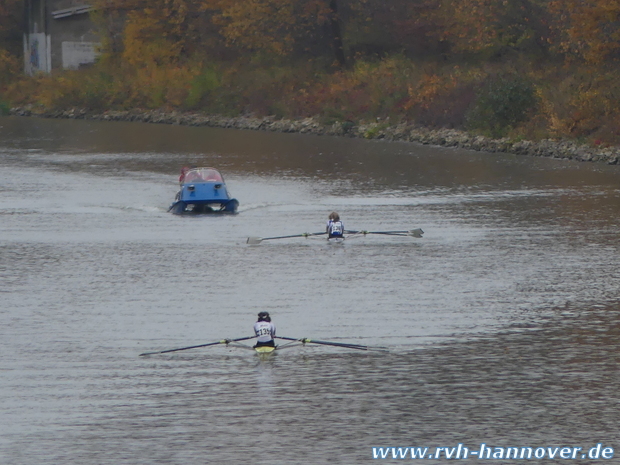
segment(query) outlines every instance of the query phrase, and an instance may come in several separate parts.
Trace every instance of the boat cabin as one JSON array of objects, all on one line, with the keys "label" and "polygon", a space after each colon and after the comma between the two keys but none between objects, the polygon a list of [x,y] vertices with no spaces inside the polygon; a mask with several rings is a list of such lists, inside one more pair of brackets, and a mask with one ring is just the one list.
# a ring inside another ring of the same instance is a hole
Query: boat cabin
[{"label": "boat cabin", "polygon": [[177,194],[175,200],[168,210],[174,213],[218,213],[222,212],[229,213],[236,213],[239,203],[237,200],[231,197],[224,182],[223,178],[219,171],[213,168],[203,167],[198,168],[183,168],[179,177],[180,189]]},{"label": "boat cabin", "polygon": [[220,173],[216,169],[210,168],[193,168],[195,169],[190,169],[183,173],[180,180],[180,184],[191,183],[216,182],[223,183],[223,179]]}]

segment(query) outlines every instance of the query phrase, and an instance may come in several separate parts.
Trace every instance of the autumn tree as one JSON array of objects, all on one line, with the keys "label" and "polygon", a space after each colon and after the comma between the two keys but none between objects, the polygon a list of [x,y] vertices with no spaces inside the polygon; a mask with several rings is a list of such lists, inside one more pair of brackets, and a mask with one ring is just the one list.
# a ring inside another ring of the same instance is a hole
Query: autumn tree
[{"label": "autumn tree", "polygon": [[555,0],[550,2],[550,8],[557,21],[556,27],[564,33],[559,45],[561,50],[573,56],[579,57],[590,63],[599,64],[609,60],[617,60],[620,56],[620,0]]},{"label": "autumn tree", "polygon": [[224,39],[219,33],[219,26],[214,24],[213,17],[219,13],[222,0],[92,0],[96,11],[94,16],[100,26],[101,32],[105,39],[105,49],[112,54],[123,54],[127,57],[133,56],[132,60],[137,60],[141,54],[153,52],[156,47],[164,54],[159,59],[173,59],[180,60],[192,57],[197,54],[221,54],[224,46]]},{"label": "autumn tree", "polygon": [[550,32],[549,24],[551,20],[547,4],[544,0],[463,0],[458,2],[451,0],[438,0],[437,8],[431,9],[424,13],[443,25],[443,40],[450,42],[454,51],[469,53],[484,53],[492,57],[499,57],[509,52],[529,53],[533,55],[547,52],[549,44]]},{"label": "autumn tree", "polygon": [[24,23],[23,19],[24,9],[24,0],[2,0],[0,3],[0,46],[11,53],[17,55],[21,49],[22,43],[22,27]]},{"label": "autumn tree", "polygon": [[228,2],[220,2],[221,12],[218,22],[222,28],[221,32],[231,46],[241,47],[248,50],[270,53],[279,56],[288,56],[297,54],[322,55],[331,47],[334,58],[340,65],[344,65],[345,59],[338,0],[239,0]]},{"label": "autumn tree", "polygon": [[436,3],[431,0],[392,0],[388,2],[381,0],[358,0],[343,3],[342,7],[343,33],[348,52],[357,57],[384,57],[391,54],[404,54],[409,56],[430,55],[439,51],[440,36],[438,31],[441,26],[437,18],[432,18],[426,13],[429,8],[433,9]]},{"label": "autumn tree", "polygon": [[22,52],[22,37],[23,33],[22,28],[23,23],[24,4],[23,0],[2,0],[0,3],[0,90],[8,82],[21,72],[21,64],[19,60]]}]

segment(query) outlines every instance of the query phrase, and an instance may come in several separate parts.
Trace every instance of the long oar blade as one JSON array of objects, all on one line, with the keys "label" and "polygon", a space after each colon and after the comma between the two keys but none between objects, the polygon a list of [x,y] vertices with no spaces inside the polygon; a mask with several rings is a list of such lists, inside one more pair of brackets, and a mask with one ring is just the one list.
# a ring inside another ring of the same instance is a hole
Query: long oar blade
[{"label": "long oar blade", "polygon": [[264,238],[258,237],[248,237],[246,243],[252,245],[256,245],[261,243],[263,239]]},{"label": "long oar blade", "polygon": [[311,343],[323,345],[334,346],[354,349],[361,350],[368,350],[368,346],[360,345],[357,344],[341,343],[326,341],[314,340],[307,338],[305,338],[300,342],[305,343]]},{"label": "long oar blade", "polygon": [[418,228],[413,230],[406,230],[384,231],[367,231],[363,230],[357,231],[351,231],[347,230],[346,233],[353,234],[360,234],[364,235],[368,234],[391,235],[400,235],[411,236],[421,238],[424,232],[422,229]]},{"label": "long oar blade", "polygon": [[297,338],[299,339],[277,336],[275,336],[282,339],[294,341],[298,341],[304,344],[309,343],[347,348],[361,350],[377,350],[386,351],[388,348],[380,347],[375,347],[356,344],[346,343],[342,343],[326,341],[315,340],[307,338]]},{"label": "long oar blade", "polygon": [[417,230],[403,231],[397,231],[375,232],[368,232],[368,234],[390,235],[395,236],[410,236],[414,237],[421,238],[424,232],[420,229],[415,229]]},{"label": "long oar blade", "polygon": [[286,340],[293,341],[297,341],[301,342],[303,340],[299,338],[293,338],[281,336],[275,336],[275,338]]},{"label": "long oar blade", "polygon": [[141,356],[159,354],[192,349],[206,347],[221,344],[229,344],[230,342],[234,342],[246,340],[253,338],[257,336],[249,336],[245,337],[231,340],[229,339],[225,339],[218,341],[208,343],[204,344],[180,348],[164,350],[162,351],[149,352],[138,354]]},{"label": "long oar blade", "polygon": [[280,336],[276,336],[276,338],[292,341],[297,341],[303,343],[310,343],[325,344],[339,346],[344,345],[348,346],[367,347],[362,345],[349,343],[341,343],[325,341],[320,341],[314,340],[307,338],[293,338]]},{"label": "long oar blade", "polygon": [[248,237],[246,243],[252,245],[260,244],[261,242],[265,240],[282,239],[300,237],[307,237],[326,234],[326,232],[320,232],[318,233],[304,233],[292,235],[280,236],[263,238],[259,237]]},{"label": "long oar blade", "polygon": [[282,236],[272,237],[263,238],[259,237],[248,237],[246,243],[251,244],[260,244],[263,240],[281,239],[298,237],[302,237],[301,233],[295,235]]}]

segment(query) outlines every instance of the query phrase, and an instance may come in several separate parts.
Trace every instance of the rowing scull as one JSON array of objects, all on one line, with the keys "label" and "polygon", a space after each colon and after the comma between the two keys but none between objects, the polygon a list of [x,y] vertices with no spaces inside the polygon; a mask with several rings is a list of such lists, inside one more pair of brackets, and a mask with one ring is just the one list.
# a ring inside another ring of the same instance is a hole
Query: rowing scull
[{"label": "rowing scull", "polygon": [[227,346],[232,343],[236,347],[253,350],[259,355],[270,354],[279,349],[290,347],[297,345],[314,344],[339,347],[353,349],[369,351],[387,351],[386,347],[376,347],[349,343],[345,343],[317,340],[306,338],[294,338],[279,336],[275,338],[292,341],[286,344],[278,346],[248,346],[238,342],[255,338],[257,336],[250,336],[235,339],[224,339],[209,343],[180,348],[158,351],[141,353],[140,356],[160,354],[218,345],[223,343]]}]

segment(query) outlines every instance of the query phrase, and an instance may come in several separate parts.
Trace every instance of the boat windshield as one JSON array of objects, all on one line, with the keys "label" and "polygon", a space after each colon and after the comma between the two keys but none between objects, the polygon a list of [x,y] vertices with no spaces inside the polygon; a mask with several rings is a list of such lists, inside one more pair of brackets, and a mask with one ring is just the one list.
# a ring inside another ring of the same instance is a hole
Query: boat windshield
[{"label": "boat windshield", "polygon": [[220,173],[216,170],[212,168],[194,168],[196,169],[191,169],[185,173],[181,182],[183,183],[200,182],[223,182],[223,179]]}]

